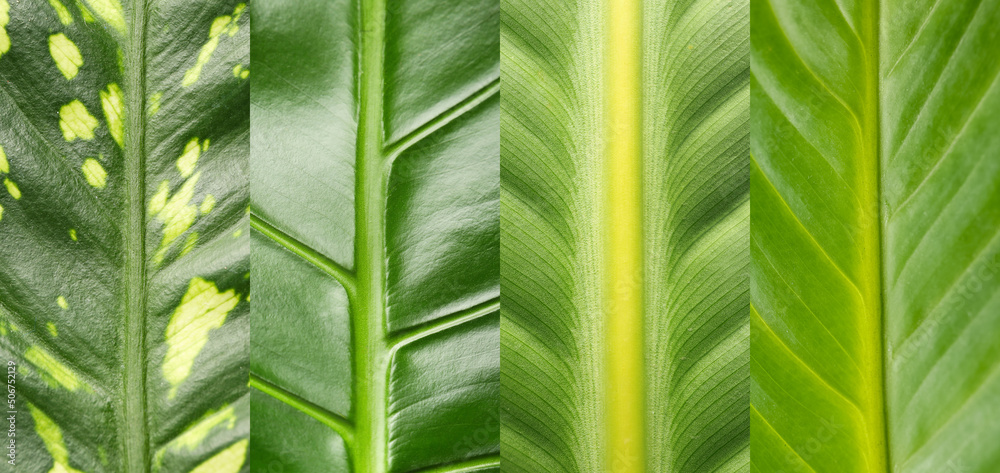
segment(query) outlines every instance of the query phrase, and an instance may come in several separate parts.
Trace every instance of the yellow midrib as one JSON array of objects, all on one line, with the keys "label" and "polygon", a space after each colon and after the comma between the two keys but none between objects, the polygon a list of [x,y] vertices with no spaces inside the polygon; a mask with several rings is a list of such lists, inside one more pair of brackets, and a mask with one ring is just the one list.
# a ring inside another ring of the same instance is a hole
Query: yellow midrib
[{"label": "yellow midrib", "polygon": [[614,473],[643,473],[645,469],[643,342],[642,337],[643,315],[641,160],[642,156],[641,83],[642,42],[641,3],[637,0],[608,0],[606,5],[608,17],[604,65],[607,88],[605,109],[607,141],[605,161],[606,171],[605,193],[606,267],[605,305],[606,309],[607,419],[608,446],[606,453],[607,471]]}]

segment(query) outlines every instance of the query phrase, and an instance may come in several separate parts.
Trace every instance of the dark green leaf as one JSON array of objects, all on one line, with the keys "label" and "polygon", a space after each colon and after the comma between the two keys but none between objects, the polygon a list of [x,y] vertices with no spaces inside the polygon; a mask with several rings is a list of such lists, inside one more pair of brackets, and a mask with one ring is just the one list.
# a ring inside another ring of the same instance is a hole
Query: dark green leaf
[{"label": "dark green leaf", "polygon": [[328,471],[368,473],[423,471],[498,471],[499,425],[496,400],[499,383],[498,249],[499,245],[498,4],[492,0],[309,1],[261,0],[255,5],[253,54],[256,58],[252,113],[253,138],[254,314],[252,370],[254,429],[251,462],[259,471]]},{"label": "dark green leaf", "polygon": [[246,172],[249,118],[249,27],[244,4],[237,1],[45,0],[0,0],[0,181],[0,354],[16,366],[16,472],[241,472],[248,443],[249,417],[246,383],[248,350],[248,240],[240,236],[248,203]]}]

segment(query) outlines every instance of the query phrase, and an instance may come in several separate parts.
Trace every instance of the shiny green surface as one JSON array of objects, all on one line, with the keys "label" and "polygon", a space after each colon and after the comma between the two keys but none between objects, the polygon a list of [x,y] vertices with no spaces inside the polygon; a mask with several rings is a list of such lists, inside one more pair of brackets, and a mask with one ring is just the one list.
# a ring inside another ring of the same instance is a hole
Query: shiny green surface
[{"label": "shiny green surface", "polygon": [[[642,90],[615,95],[641,94],[642,150],[642,265],[628,280],[610,280],[604,272],[607,209],[613,207],[617,195],[638,191],[619,187],[603,173],[616,162],[604,152],[616,124],[604,123],[609,90],[603,74],[618,63],[605,63],[607,2],[513,1],[503,3],[502,224],[502,451],[504,472],[744,472],[749,470],[748,367],[748,229],[749,67],[747,2],[693,1],[621,2],[618,6],[642,9]],[[614,350],[636,350],[607,341],[606,313],[617,292],[634,292],[637,284],[644,295],[643,334],[645,410],[643,450],[606,451],[608,392],[621,387],[607,384],[606,354]]]},{"label": "shiny green surface", "polygon": [[1000,409],[1000,284],[1000,159],[1000,90],[997,86],[1000,3],[985,1],[867,1],[855,2],[770,0],[752,3],[752,151],[753,155],[751,236],[753,259],[752,378],[752,465],[759,472],[805,471],[840,473],[995,472],[1000,464],[1000,427],[995,418]]},{"label": "shiny green surface", "polygon": [[498,7],[496,1],[301,1],[261,0],[255,4],[253,53],[256,58],[252,98],[252,187],[254,311],[251,370],[253,422],[266,425],[254,431],[250,456],[253,471],[351,471],[359,473],[498,470],[499,312],[499,99]]},{"label": "shiny green surface", "polygon": [[[218,472],[241,472],[249,425],[249,403],[247,398],[249,242],[236,234],[246,226],[249,84],[233,67],[249,68],[249,19],[239,1],[0,0],[0,182],[0,323],[0,357],[16,362],[16,468],[4,463],[4,472],[189,472],[204,464]],[[179,160],[194,138],[200,148]],[[172,197],[156,205],[156,195]]]}]

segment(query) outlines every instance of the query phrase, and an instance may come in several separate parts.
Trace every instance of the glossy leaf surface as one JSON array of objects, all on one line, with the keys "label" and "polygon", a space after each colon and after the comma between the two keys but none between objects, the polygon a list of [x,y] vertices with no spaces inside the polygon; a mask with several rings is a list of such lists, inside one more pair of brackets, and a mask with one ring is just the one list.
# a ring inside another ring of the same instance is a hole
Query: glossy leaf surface
[{"label": "glossy leaf surface", "polygon": [[371,473],[422,471],[498,471],[499,441],[497,394],[499,387],[499,214],[498,4],[494,1],[320,1],[262,0],[255,4],[253,53],[256,58],[252,102],[252,158],[254,321],[252,337],[253,435],[251,461],[254,471],[321,471]]},{"label": "glossy leaf surface", "polygon": [[[747,2],[714,1],[586,2],[510,0],[503,4],[502,227],[502,334],[503,470],[513,472],[732,472],[749,470],[748,369],[748,247],[749,55]],[[621,314],[639,318],[623,327],[615,319]],[[639,365],[620,366],[615,360],[630,358]]]},{"label": "glossy leaf surface", "polygon": [[246,5],[237,1],[0,0],[0,182],[0,354],[16,364],[16,460],[3,471],[34,472],[243,472],[249,432],[249,402],[247,398],[249,243],[241,234],[248,204],[246,169],[249,143],[249,32]]},{"label": "glossy leaf surface", "polygon": [[1000,408],[1000,283],[1000,159],[1000,89],[997,85],[1000,6],[995,2],[882,0],[856,2],[768,0],[752,3],[752,148],[755,164],[752,176],[753,340],[752,447],[754,471],[993,473],[1000,464],[999,424],[994,420]]}]

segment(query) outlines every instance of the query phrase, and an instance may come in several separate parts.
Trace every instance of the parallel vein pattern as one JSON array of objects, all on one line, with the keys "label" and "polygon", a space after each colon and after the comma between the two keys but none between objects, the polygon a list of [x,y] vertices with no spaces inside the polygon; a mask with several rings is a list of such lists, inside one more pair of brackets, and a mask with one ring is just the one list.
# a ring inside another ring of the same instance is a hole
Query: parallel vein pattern
[{"label": "parallel vein pattern", "polygon": [[[605,156],[605,141],[629,134],[605,129],[605,108],[613,86],[601,72],[621,65],[603,61],[610,2],[507,2],[503,12],[502,223],[502,336],[504,424],[502,436],[505,472],[590,472],[607,471],[692,472],[738,472],[749,471],[748,366],[748,261],[749,50],[747,5],[707,0],[693,2],[624,2],[618,6],[640,9],[643,25],[641,104],[641,189],[625,189],[607,179],[604,171],[619,158]],[[643,292],[643,392],[645,438],[622,444],[624,448],[606,451],[611,393],[622,385],[608,385],[607,351],[631,349],[611,345],[606,319],[618,294]],[[625,277],[605,276],[606,213],[621,193],[634,191],[642,193],[642,264]]]},{"label": "parallel vein pattern", "polygon": [[1000,164],[993,156],[998,150],[997,81],[1000,65],[993,60],[1000,9],[990,2],[925,1],[840,3],[775,0],[752,4],[753,150],[756,166],[752,180],[753,316],[753,466],[756,471],[872,472],[988,472],[1000,465],[1000,447],[984,439],[997,436],[997,426],[983,418],[1000,409],[1000,348],[996,341],[1000,287],[996,281],[1000,222]]}]

